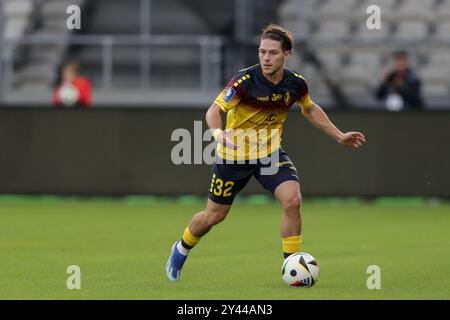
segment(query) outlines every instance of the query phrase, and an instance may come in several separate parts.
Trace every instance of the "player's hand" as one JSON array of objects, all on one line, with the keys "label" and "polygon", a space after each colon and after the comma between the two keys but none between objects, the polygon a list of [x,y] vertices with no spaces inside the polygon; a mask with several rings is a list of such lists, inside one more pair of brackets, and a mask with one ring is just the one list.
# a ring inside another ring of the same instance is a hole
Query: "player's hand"
[{"label": "player's hand", "polygon": [[230,139],[230,134],[229,130],[226,130],[222,132],[222,135],[220,140],[219,140],[222,145],[227,148],[230,148],[236,150],[238,149],[238,146],[234,144],[231,138]]},{"label": "player's hand", "polygon": [[222,146],[236,150],[238,149],[238,146],[235,145],[230,137],[230,129],[223,131],[220,129],[216,129],[213,133],[213,135],[218,142],[218,143],[222,144]]},{"label": "player's hand", "polygon": [[338,139],[338,143],[348,147],[358,148],[362,146],[366,141],[365,137],[362,133],[358,132],[348,132],[344,134]]}]

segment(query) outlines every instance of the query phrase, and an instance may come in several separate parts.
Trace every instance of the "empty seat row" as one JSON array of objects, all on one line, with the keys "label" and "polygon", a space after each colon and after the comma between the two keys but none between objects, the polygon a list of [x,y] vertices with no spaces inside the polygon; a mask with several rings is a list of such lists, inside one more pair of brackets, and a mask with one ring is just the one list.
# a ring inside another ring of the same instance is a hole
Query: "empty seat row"
[{"label": "empty seat row", "polygon": [[363,16],[367,14],[367,9],[371,6],[375,5],[379,7],[383,17],[394,17],[398,18],[405,17],[414,17],[428,19],[433,19],[436,15],[448,16],[450,13],[450,0],[362,0],[325,0],[319,1],[307,0],[303,0],[305,7],[311,10],[312,17],[322,19],[333,17],[339,17],[348,18],[356,16]]},{"label": "empty seat row", "polygon": [[366,41],[391,39],[406,40],[445,40],[450,41],[450,20],[442,20],[435,24],[414,20],[406,20],[395,23],[382,23],[380,29],[369,29],[365,23],[363,22],[357,24],[343,20],[339,21],[335,20],[328,20],[317,22],[309,26],[309,35],[311,40],[316,41],[351,40],[357,40]]}]

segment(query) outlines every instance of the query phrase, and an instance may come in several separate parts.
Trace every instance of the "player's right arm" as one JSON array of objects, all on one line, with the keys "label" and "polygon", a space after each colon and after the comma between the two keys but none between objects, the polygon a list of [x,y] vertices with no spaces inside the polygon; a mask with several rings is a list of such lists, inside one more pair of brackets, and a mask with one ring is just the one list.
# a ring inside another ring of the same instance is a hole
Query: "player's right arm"
[{"label": "player's right arm", "polygon": [[231,148],[238,149],[229,138],[228,135],[227,130],[224,131],[222,130],[223,126],[222,115],[223,111],[220,105],[214,102],[207,111],[206,116],[206,121],[209,128],[212,132],[215,139],[220,143],[225,146],[225,145]]},{"label": "player's right arm", "polygon": [[245,93],[246,88],[243,82],[249,78],[249,75],[236,74],[229,82],[226,87],[222,90],[206,113],[206,121],[216,140],[224,146],[235,149],[237,148],[229,137],[229,133],[230,129],[223,131],[222,114],[232,110],[238,105]]}]

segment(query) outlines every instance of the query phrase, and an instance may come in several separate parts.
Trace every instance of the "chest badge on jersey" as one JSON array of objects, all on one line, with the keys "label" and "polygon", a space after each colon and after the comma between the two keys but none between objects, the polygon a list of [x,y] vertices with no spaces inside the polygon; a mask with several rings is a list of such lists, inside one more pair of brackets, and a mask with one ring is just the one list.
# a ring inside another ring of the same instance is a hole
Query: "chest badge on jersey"
[{"label": "chest badge on jersey", "polygon": [[291,98],[290,92],[286,92],[284,96],[284,100],[286,105],[289,106]]},{"label": "chest badge on jersey", "polygon": [[228,103],[232,98],[236,92],[233,88],[230,87],[227,91],[224,97],[223,98],[224,101]]}]

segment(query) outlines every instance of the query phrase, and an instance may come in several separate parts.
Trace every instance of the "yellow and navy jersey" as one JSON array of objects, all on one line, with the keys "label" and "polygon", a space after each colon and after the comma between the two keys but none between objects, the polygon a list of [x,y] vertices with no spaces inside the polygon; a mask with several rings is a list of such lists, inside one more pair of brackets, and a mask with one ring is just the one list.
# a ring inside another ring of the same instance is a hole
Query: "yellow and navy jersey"
[{"label": "yellow and navy jersey", "polygon": [[238,147],[237,151],[218,144],[218,154],[221,158],[229,160],[249,160],[261,158],[270,154],[281,146],[281,137],[283,126],[289,110],[294,103],[298,103],[303,110],[308,109],[311,105],[307,83],[301,75],[285,68],[283,78],[276,86],[263,76],[261,68],[259,64],[240,71],[235,75],[214,101],[227,114],[226,129],[231,129],[231,138]]}]

